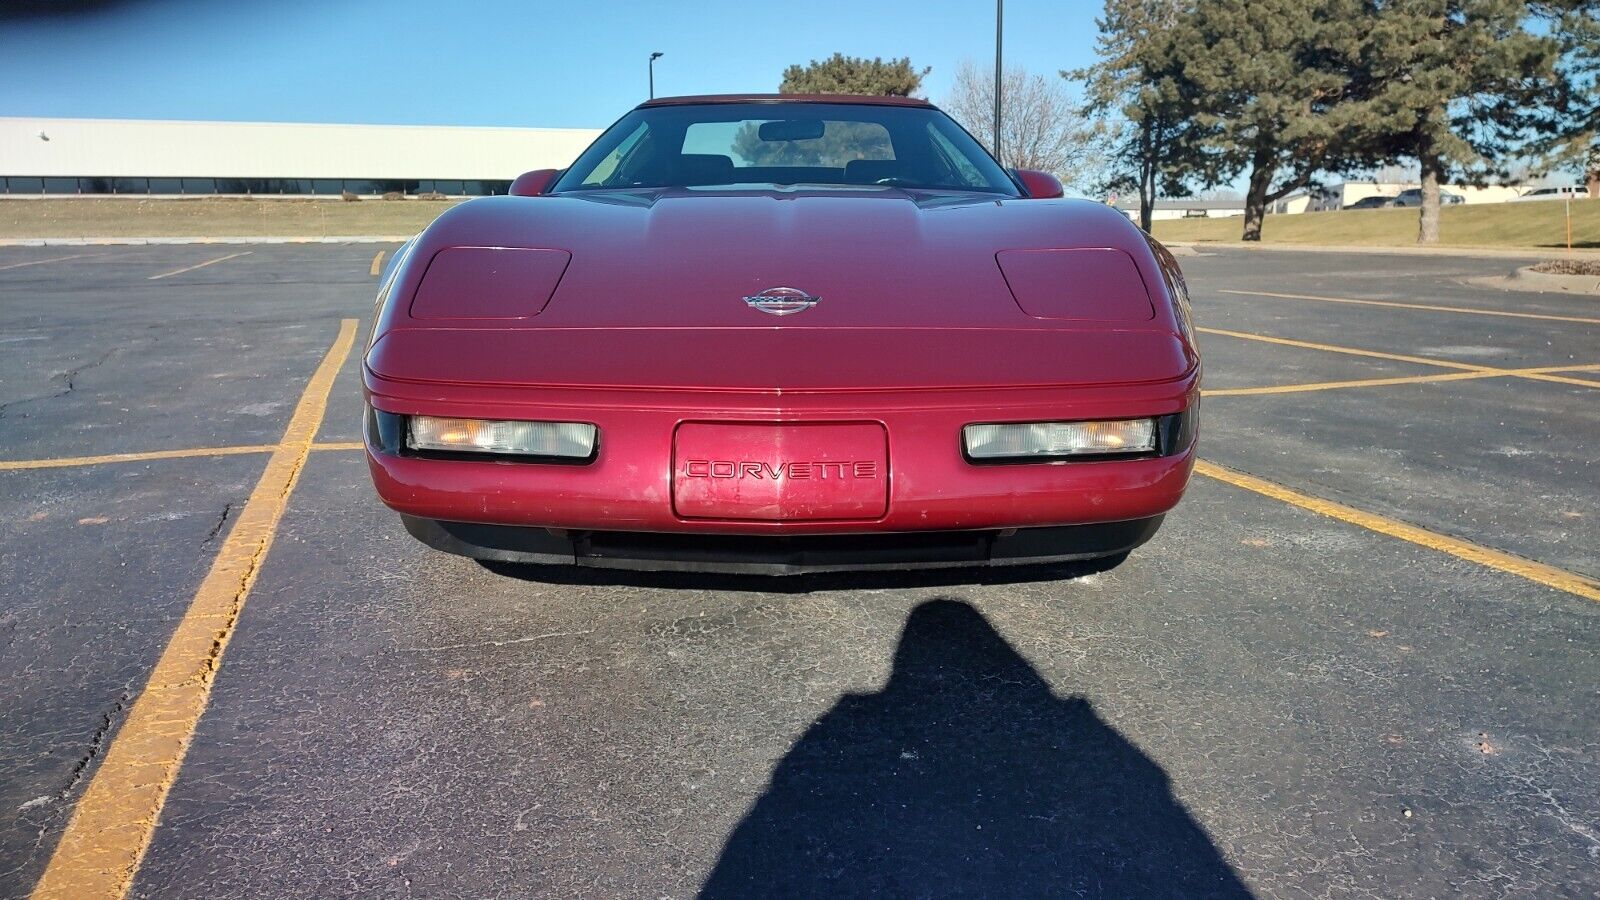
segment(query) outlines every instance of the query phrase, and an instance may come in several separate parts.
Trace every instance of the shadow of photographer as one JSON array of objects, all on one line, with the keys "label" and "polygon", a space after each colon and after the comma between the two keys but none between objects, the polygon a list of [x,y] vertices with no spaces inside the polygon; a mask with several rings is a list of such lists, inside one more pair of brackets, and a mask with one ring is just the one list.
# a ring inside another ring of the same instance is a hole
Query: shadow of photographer
[{"label": "shadow of photographer", "polygon": [[971,604],[936,599],[916,607],[906,623],[888,685],[877,694],[845,696],[810,728],[776,767],[768,789],[732,833],[701,893],[702,898],[886,896],[897,897],[1247,897],[1251,896],[1206,835],[1172,794],[1164,771],[1102,720],[1085,698],[1059,697]]}]

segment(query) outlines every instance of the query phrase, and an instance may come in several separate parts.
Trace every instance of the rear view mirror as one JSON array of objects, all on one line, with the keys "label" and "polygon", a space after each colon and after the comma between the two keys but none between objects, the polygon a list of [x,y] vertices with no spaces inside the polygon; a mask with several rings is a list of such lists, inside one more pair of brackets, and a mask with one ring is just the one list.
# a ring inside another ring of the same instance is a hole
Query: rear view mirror
[{"label": "rear view mirror", "polygon": [[824,122],[819,119],[807,119],[803,120],[779,120],[763,122],[758,128],[758,137],[765,142],[782,142],[819,139],[823,137],[825,128]]}]

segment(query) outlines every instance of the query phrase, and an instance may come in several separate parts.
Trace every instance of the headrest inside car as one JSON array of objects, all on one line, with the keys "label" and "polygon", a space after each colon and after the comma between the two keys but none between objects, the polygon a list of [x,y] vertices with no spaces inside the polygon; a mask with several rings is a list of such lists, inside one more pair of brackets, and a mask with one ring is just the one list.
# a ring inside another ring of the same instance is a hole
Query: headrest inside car
[{"label": "headrest inside car", "polygon": [[677,165],[678,178],[674,180],[688,186],[719,185],[735,183],[733,160],[728,156],[712,154],[684,154],[679,157]]}]

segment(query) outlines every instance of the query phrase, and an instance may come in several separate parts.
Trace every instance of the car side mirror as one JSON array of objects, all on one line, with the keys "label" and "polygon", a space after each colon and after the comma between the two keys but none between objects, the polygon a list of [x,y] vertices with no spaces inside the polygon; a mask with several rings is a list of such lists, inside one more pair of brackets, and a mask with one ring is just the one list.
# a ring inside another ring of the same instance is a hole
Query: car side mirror
[{"label": "car side mirror", "polygon": [[527,172],[520,175],[513,181],[509,190],[510,196],[533,197],[543,195],[560,174],[560,170],[552,169],[542,169]]},{"label": "car side mirror", "polygon": [[1064,188],[1061,182],[1053,175],[1047,172],[1037,170],[1013,169],[1013,173],[1022,186],[1026,197],[1037,199],[1046,199],[1063,198]]}]

